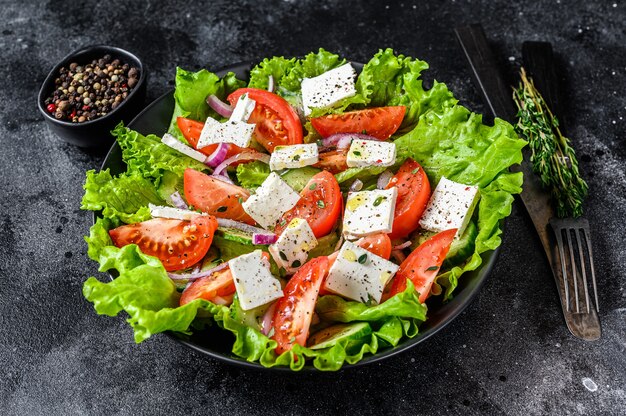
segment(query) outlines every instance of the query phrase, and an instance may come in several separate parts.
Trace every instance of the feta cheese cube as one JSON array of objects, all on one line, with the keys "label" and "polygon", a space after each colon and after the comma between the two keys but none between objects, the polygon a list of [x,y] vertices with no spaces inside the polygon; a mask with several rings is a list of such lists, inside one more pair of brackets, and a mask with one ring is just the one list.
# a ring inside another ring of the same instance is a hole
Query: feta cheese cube
[{"label": "feta cheese cube", "polygon": [[380,232],[388,233],[392,231],[397,194],[397,188],[393,187],[387,190],[378,190],[354,192],[350,192],[347,199],[343,222],[343,232],[348,237],[353,236],[357,237],[364,236]]},{"label": "feta cheese cube", "polygon": [[202,148],[211,144],[222,143],[231,143],[244,148],[249,146],[250,144],[255,125],[239,121],[228,121],[222,123],[208,116],[197,144],[198,148]]},{"label": "feta cheese cube", "polygon": [[270,170],[279,170],[291,168],[298,168],[303,167],[317,163],[319,158],[318,147],[315,143],[310,144],[300,144],[284,146],[279,146],[275,147],[270,159]]},{"label": "feta cheese cube", "polygon": [[450,229],[457,228],[457,238],[462,235],[467,225],[470,220],[474,209],[479,199],[479,191],[478,187],[461,184],[442,177],[434,191],[420,220],[420,226],[428,231],[439,232]]},{"label": "feta cheese cube", "polygon": [[385,286],[399,269],[397,265],[360,247],[353,243],[346,241],[340,249],[336,260],[330,269],[325,285],[325,289],[350,299],[366,303],[380,303]]},{"label": "feta cheese cube", "polygon": [[305,115],[311,114],[311,108],[322,108],[331,106],[341,100],[356,95],[355,79],[357,75],[352,65],[348,63],[339,67],[326,72],[316,77],[303,79],[301,85],[303,107]]},{"label": "feta cheese cube", "polygon": [[298,218],[294,218],[284,230],[276,242],[269,246],[269,251],[277,264],[286,270],[288,274],[293,274],[307,261],[309,251],[316,247],[318,242],[310,226],[306,220]]},{"label": "feta cheese cube", "polygon": [[228,121],[235,122],[241,122],[246,123],[250,116],[256,105],[256,101],[249,98],[248,94],[244,92],[240,97],[237,102],[235,107]]},{"label": "feta cheese cube", "polygon": [[206,214],[188,210],[165,206],[157,206],[153,204],[149,204],[149,209],[152,217],[157,218],[166,218],[182,220],[190,220],[196,216],[201,215],[206,215]]},{"label": "feta cheese cube", "polygon": [[171,148],[179,152],[200,162],[205,163],[207,156],[189,146],[188,146],[181,142],[173,136],[167,133],[162,136],[161,142]]},{"label": "feta cheese cube", "polygon": [[283,296],[283,292],[279,280],[271,274],[268,263],[262,258],[262,250],[256,250],[251,253],[239,256],[229,261],[229,267],[233,277],[240,305],[243,310],[249,310],[268,303]]},{"label": "feta cheese cube", "polygon": [[356,139],[352,141],[352,142],[347,155],[347,167],[354,167],[383,166],[385,167],[391,166],[396,162],[396,145],[392,142]]},{"label": "feta cheese cube", "polygon": [[247,213],[259,224],[264,228],[269,229],[273,229],[278,221],[285,212],[293,208],[300,199],[300,195],[296,192],[274,172],[271,173],[257,190],[255,194],[250,196],[247,200],[242,203],[243,210]]}]

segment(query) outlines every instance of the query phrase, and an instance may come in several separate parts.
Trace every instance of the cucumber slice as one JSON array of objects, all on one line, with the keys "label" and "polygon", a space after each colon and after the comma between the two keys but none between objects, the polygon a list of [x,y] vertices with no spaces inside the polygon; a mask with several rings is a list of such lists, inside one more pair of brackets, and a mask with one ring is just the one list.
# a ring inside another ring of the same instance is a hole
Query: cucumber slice
[{"label": "cucumber slice", "polygon": [[336,232],[332,232],[318,239],[318,243],[316,247],[312,249],[309,253],[308,258],[311,259],[322,256],[327,256],[333,253],[336,245],[339,240],[339,237]]},{"label": "cucumber slice", "polygon": [[225,227],[218,227],[215,234],[227,240],[233,241],[239,243],[247,245],[253,245],[252,240],[252,233],[233,228]]},{"label": "cucumber slice", "polygon": [[287,170],[281,177],[285,182],[297,192],[302,191],[311,178],[316,174],[320,172],[320,169],[315,168],[308,166],[305,167],[292,169]]},{"label": "cucumber slice", "polygon": [[359,323],[339,324],[333,325],[323,329],[310,336],[308,342],[309,348],[314,349],[324,349],[335,345],[340,342],[346,342],[346,350],[350,350],[356,346],[361,346],[363,338],[373,333],[369,323],[365,322],[357,322]]},{"label": "cucumber slice", "polygon": [[[463,234],[460,238],[453,241],[443,266],[448,269],[463,263],[465,261],[472,255],[475,249],[475,241],[478,234],[478,229],[474,222],[470,220]],[[410,249],[414,251],[417,247],[436,234],[436,233],[424,230],[421,230],[413,235]]]},{"label": "cucumber slice", "polygon": [[269,307],[273,304],[272,303],[266,304],[250,310],[244,311],[240,306],[237,295],[236,295],[230,308],[230,314],[233,319],[247,326],[261,331],[261,325],[264,316]]}]

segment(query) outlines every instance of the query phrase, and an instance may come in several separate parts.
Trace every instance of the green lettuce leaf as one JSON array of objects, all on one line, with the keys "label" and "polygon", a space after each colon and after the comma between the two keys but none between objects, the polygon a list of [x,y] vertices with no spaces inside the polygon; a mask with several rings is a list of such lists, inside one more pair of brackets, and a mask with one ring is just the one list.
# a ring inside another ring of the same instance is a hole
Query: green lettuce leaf
[{"label": "green lettuce leaf", "polygon": [[272,76],[276,85],[281,85],[282,78],[292,70],[296,65],[297,58],[287,59],[283,57],[275,57],[271,58],[266,58],[252,69],[250,72],[250,78],[248,86],[252,88],[267,89],[270,75]]},{"label": "green lettuce leaf", "polygon": [[236,171],[237,179],[241,187],[253,190],[259,187],[270,174],[270,169],[267,164],[259,161],[252,161],[254,162],[245,163],[238,165]]},{"label": "green lettuce leaf", "polygon": [[163,200],[159,196],[152,182],[135,173],[118,175],[118,177],[113,177],[108,169],[97,173],[93,170],[86,172],[86,180],[83,186],[85,192],[81,204],[81,209],[96,211],[102,211],[102,216],[109,219],[122,221],[126,223],[140,222],[151,218],[148,204],[163,204]]},{"label": "green lettuce leaf", "polygon": [[162,176],[168,171],[176,175],[179,179],[182,178],[186,169],[190,168],[201,171],[205,171],[209,168],[204,164],[181,153],[162,143],[159,137],[152,135],[144,136],[139,133],[124,126],[120,123],[112,132],[116,139],[122,150],[122,157],[127,166],[127,172],[134,174],[139,174],[147,178],[152,178],[158,186]]},{"label": "green lettuce leaf", "polygon": [[217,75],[204,69],[197,72],[187,71],[181,68],[177,68],[175,80],[175,106],[168,132],[176,137],[185,143],[187,142],[178,128],[176,121],[177,117],[184,117],[203,122],[210,116],[217,119],[221,118],[206,102],[206,98],[210,95],[215,95],[224,101],[229,94],[237,89],[245,86],[245,82],[237,79],[234,73],[230,72],[225,77],[220,79]]}]

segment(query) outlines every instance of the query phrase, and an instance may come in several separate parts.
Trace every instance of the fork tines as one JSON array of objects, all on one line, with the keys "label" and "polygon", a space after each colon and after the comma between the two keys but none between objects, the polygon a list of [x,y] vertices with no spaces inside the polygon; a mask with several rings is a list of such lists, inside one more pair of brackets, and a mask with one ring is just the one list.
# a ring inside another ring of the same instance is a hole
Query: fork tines
[{"label": "fork tines", "polygon": [[[599,306],[589,226],[588,220],[581,218],[577,219],[569,218],[561,219],[551,218],[550,223],[556,238],[558,249],[558,255],[562,273],[566,309],[569,313],[573,308],[573,313],[590,313],[590,303],[587,279],[587,271],[590,269],[593,293],[595,301],[595,308],[599,313]],[[581,312],[581,302],[585,303]]]}]

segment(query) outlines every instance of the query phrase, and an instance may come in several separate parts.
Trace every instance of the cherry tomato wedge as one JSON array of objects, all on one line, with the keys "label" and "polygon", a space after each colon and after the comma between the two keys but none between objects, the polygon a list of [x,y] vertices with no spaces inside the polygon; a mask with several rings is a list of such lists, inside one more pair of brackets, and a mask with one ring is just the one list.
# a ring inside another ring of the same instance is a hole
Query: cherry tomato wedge
[{"label": "cherry tomato wedge", "polygon": [[439,233],[427,240],[411,253],[402,263],[390,286],[389,292],[385,294],[385,299],[390,297],[405,290],[407,279],[410,279],[419,293],[419,301],[423,304],[430,294],[431,287],[446,256],[457,231],[457,229],[451,229]]},{"label": "cherry tomato wedge", "polygon": [[188,268],[202,259],[210,248],[217,225],[216,217],[199,215],[188,221],[171,219],[157,218],[139,223],[121,226],[108,231],[115,246],[120,247],[130,244],[137,244],[143,253],[159,258],[167,271],[174,271]]},{"label": "cherry tomato wedge", "polygon": [[317,163],[312,166],[326,170],[334,174],[344,171],[348,169],[347,162],[347,154],[349,149],[339,149],[335,150],[324,151],[319,153],[319,158]]},{"label": "cherry tomato wedge", "polygon": [[228,96],[228,100],[234,107],[242,94],[247,93],[250,99],[254,100],[256,104],[248,122],[256,124],[254,135],[258,143],[260,144],[271,153],[277,145],[284,145],[299,144],[303,143],[303,130],[298,115],[285,99],[275,94],[265,90],[253,88],[241,88],[232,93]]},{"label": "cherry tomato wedge", "polygon": [[312,125],[324,138],[337,133],[364,133],[382,140],[388,139],[400,126],[404,117],[406,110],[405,106],[391,106],[389,107],[379,107],[353,111],[340,114],[333,114],[311,119]]},{"label": "cherry tomato wedge", "polygon": [[204,299],[210,301],[214,301],[218,297],[227,297],[235,292],[235,287],[233,277],[230,269],[227,267],[208,276],[199,279],[195,281],[184,290],[180,299],[180,306],[184,305],[196,299]]},{"label": "cherry tomato wedge", "polygon": [[305,347],[309,333],[309,329],[320,287],[329,267],[328,257],[321,256],[305,263],[288,282],[283,291],[285,295],[277,301],[276,308],[272,319],[272,323],[275,332],[272,338],[277,342],[276,353],[280,354],[291,349],[295,343]]},{"label": "cherry tomato wedge", "polygon": [[300,193],[301,198],[295,206],[284,214],[276,227],[275,232],[280,235],[293,218],[300,218],[306,220],[309,224],[316,238],[326,235],[331,231],[337,222],[342,211],[343,200],[339,185],[334,176],[330,172],[322,171],[313,176]]},{"label": "cherry tomato wedge", "polygon": [[244,211],[241,203],[249,197],[249,192],[245,189],[235,185],[226,182],[192,169],[186,169],[184,175],[184,193],[187,200],[195,208],[220,218],[225,218],[243,222],[253,225],[256,222]]},{"label": "cherry tomato wedge", "polygon": [[390,181],[386,187],[387,190],[395,186],[398,192],[394,215],[393,227],[389,237],[393,239],[406,237],[419,226],[419,221],[425,209],[429,199],[431,190],[427,175],[423,169],[418,163],[411,159],[407,159]]},{"label": "cherry tomato wedge", "polygon": [[[204,123],[186,118],[182,117],[177,117],[177,125],[190,146],[208,156],[212,154],[217,148],[218,144],[212,144],[199,149],[196,147],[199,140]],[[228,148],[226,159],[248,149],[239,147],[233,144],[227,144]]]}]

